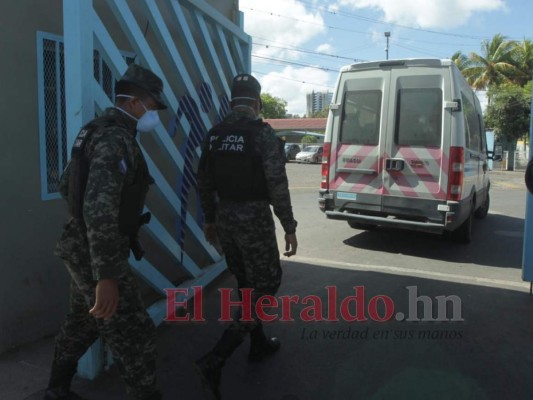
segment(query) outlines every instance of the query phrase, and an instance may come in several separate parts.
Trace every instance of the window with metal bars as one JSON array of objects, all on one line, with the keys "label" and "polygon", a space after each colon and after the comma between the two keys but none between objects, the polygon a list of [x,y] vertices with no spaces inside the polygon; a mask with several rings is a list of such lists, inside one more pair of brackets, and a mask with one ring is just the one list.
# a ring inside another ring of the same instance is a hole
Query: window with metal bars
[{"label": "window with metal bars", "polygon": [[42,198],[45,200],[59,197],[58,193],[59,181],[63,169],[67,162],[66,133],[65,98],[64,73],[64,46],[61,38],[55,35],[40,33],[38,39],[38,86],[39,108],[40,145],[41,161],[41,186]]},{"label": "window with metal bars", "polygon": [[[38,66],[39,125],[41,168],[41,196],[43,200],[55,199],[59,198],[59,180],[68,160],[66,129],[65,97],[64,62],[64,52],[63,37],[44,32],[38,32],[37,54]],[[94,50],[94,77],[98,81],[109,98],[113,101],[116,78],[109,67],[103,59],[98,50]],[[122,52],[124,59],[129,66],[134,60],[134,54]]]}]

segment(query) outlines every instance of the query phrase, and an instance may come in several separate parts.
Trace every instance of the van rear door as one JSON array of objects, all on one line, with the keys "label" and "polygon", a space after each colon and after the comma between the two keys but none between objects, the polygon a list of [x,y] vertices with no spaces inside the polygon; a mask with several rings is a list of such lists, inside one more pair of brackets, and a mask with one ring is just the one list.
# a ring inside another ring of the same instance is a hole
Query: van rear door
[{"label": "van rear door", "polygon": [[360,210],[375,211],[379,212],[381,208],[381,196],[382,184],[380,156],[383,150],[384,143],[381,138],[380,132],[384,129],[382,125],[387,112],[383,106],[384,94],[389,74],[379,70],[355,71],[350,71],[343,74],[339,83],[342,88],[342,99],[339,99],[342,105],[336,124],[332,153],[329,188],[331,192],[335,193],[335,203],[337,208],[356,208]]},{"label": "van rear door", "polygon": [[[389,214],[426,217],[428,213],[425,207],[436,213],[436,208],[431,200],[446,200],[448,159],[447,150],[450,146],[451,112],[445,109],[445,99],[450,97],[451,88],[450,77],[450,68],[434,67],[413,67],[407,68],[391,68],[390,77],[389,112],[383,152],[383,194],[382,211]],[[435,213],[436,218],[441,214]]]}]

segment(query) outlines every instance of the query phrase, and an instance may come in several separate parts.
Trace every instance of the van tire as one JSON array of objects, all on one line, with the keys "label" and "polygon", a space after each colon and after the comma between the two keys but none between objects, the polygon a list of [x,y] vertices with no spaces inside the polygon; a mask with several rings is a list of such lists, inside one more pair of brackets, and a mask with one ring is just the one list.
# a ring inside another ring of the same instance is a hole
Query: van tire
[{"label": "van tire", "polygon": [[452,241],[457,243],[466,244],[470,243],[472,239],[472,228],[474,216],[473,205],[467,219],[454,231],[450,232],[450,236]]},{"label": "van tire", "polygon": [[368,224],[352,221],[348,220],[347,222],[350,227],[354,229],[362,230],[366,230],[368,231],[373,230],[377,227],[374,225]]},{"label": "van tire", "polygon": [[486,217],[488,213],[490,205],[490,197],[489,192],[487,192],[485,200],[481,206],[475,211],[475,217],[479,219],[482,219]]}]

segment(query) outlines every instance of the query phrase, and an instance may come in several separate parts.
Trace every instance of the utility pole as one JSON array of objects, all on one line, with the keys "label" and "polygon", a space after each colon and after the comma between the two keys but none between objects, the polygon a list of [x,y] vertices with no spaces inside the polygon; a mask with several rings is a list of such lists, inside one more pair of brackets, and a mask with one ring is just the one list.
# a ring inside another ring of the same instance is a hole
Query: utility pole
[{"label": "utility pole", "polygon": [[385,32],[384,34],[386,38],[386,46],[385,50],[386,54],[386,60],[390,59],[389,58],[389,44],[390,32]]}]

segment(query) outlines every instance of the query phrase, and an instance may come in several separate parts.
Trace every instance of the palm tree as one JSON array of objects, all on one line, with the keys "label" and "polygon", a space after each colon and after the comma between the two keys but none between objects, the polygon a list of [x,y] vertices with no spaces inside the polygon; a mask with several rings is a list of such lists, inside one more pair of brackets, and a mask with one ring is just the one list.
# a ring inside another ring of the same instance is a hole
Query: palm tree
[{"label": "palm tree", "polygon": [[515,78],[515,82],[521,86],[523,86],[532,79],[533,67],[533,42],[525,38],[523,41],[516,44],[515,60],[519,69],[519,75]]},{"label": "palm tree", "polygon": [[[516,60],[517,45],[515,41],[506,40],[506,37],[500,34],[496,34],[490,41],[486,40],[482,42],[482,56],[474,52],[469,53],[470,65],[462,70],[469,83],[474,89],[485,90],[492,86],[508,82],[512,82],[514,78],[521,75]],[[490,103],[490,96],[488,100]]]},{"label": "palm tree", "polygon": [[456,65],[460,71],[463,71],[465,68],[469,67],[471,62],[469,58],[460,51],[456,51],[452,56],[451,59]]}]

